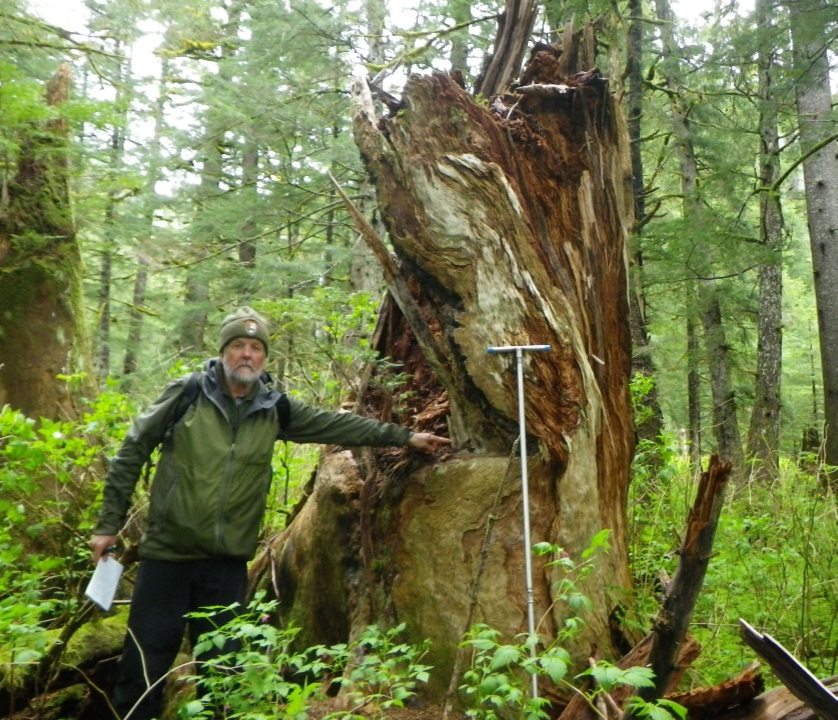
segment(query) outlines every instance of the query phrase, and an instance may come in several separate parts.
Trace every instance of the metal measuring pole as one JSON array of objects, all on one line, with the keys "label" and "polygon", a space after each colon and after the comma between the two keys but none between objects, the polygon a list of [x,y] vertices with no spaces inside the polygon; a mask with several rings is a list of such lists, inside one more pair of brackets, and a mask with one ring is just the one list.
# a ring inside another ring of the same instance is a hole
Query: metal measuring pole
[{"label": "metal measuring pole", "polygon": [[[487,350],[490,354],[515,353],[517,366],[519,430],[520,434],[519,443],[521,466],[524,546],[528,631],[530,638],[530,654],[531,658],[536,658],[535,620],[534,615],[534,599],[532,575],[528,477],[524,401],[523,366],[523,352],[550,351],[551,345],[490,346]],[[538,681],[537,674],[533,673],[531,677],[532,681],[532,698],[538,698]]]}]

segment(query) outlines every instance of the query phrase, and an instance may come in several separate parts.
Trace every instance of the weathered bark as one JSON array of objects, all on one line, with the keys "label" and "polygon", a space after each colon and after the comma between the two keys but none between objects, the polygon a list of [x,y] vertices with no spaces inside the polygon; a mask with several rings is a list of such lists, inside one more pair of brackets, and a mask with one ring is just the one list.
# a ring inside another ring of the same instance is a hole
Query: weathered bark
[{"label": "weathered bark", "polygon": [[748,433],[747,456],[752,465],[752,473],[756,476],[766,478],[776,477],[778,471],[780,418],[780,397],[782,366],[782,255],[785,236],[784,223],[779,195],[774,186],[780,174],[779,157],[778,105],[774,80],[777,50],[773,40],[772,8],[769,0],[758,0],[756,8],[761,40],[758,51],[760,122],[760,180],[762,193],[760,197],[760,241],[766,250],[759,272],[759,294],[757,364],[755,387],[755,399]]},{"label": "weathered bark", "polygon": [[[41,127],[32,127],[21,141],[16,170],[0,200],[0,329],[0,405],[9,404],[30,416],[51,418],[74,416],[75,412],[68,386],[56,379],[59,374],[73,374],[90,368],[83,315],[81,258],[74,230],[69,189],[69,144],[66,120],[56,119]],[[46,94],[48,104],[56,106],[66,101],[70,92],[71,78],[69,66],[63,65],[48,83]]]},{"label": "weathered bark", "polygon": [[678,703],[687,709],[690,720],[700,720],[718,717],[719,714],[732,708],[746,705],[757,698],[764,690],[765,682],[759,670],[759,662],[754,662],[735,678],[710,687],[701,687],[685,692],[667,694],[666,699]]},{"label": "weathered bark", "polygon": [[838,465],[838,305],[834,302],[838,292],[838,243],[835,238],[838,225],[838,148],[834,139],[826,142],[835,132],[828,58],[826,54],[829,42],[826,26],[828,9],[820,0],[789,0],[788,4],[792,28],[794,66],[797,77],[795,84],[801,150],[807,156],[803,163],[803,171],[818,320],[824,392],[825,460],[830,465]]},{"label": "weathered bark", "polygon": [[[580,660],[588,656],[595,639],[604,657],[622,654],[608,646],[610,613],[622,588],[628,588],[625,507],[633,438],[629,397],[630,345],[626,283],[626,239],[633,222],[630,168],[624,121],[598,72],[559,76],[559,52],[544,48],[534,56],[521,81],[531,88],[567,86],[562,95],[506,94],[482,107],[449,76],[410,77],[399,114],[379,121],[363,84],[356,89],[355,138],[371,174],[398,263],[382,252],[393,300],[382,314],[379,346],[413,378],[407,388],[421,391],[414,399],[392,395],[374,377],[361,404],[386,419],[451,434],[458,450],[443,463],[401,449],[363,455],[358,467],[365,477],[357,496],[346,495],[340,507],[356,507],[356,528],[336,554],[340,572],[320,573],[339,580],[351,634],[370,622],[406,621],[412,636],[432,638],[431,663],[437,668],[435,692],[443,694],[468,612],[470,581],[479,565],[485,526],[500,487],[501,500],[475,621],[491,623],[509,637],[526,630],[519,479],[508,471],[510,449],[518,434],[516,374],[508,359],[486,356],[489,345],[547,343],[552,352],[526,358],[526,396],[532,540],[554,542],[576,558],[603,527],[612,530],[612,546],[580,589],[595,601],[587,631],[576,640]],[[308,523],[298,517],[275,549],[292,591],[282,599],[309,641],[318,637],[317,621],[304,603],[319,580],[291,558],[320,524],[313,510]],[[538,631],[545,643],[554,637],[566,610],[551,603],[551,586],[560,571],[535,560],[534,590]],[[326,456],[307,505],[334,492],[325,484],[331,461]]]},{"label": "weathered bark", "polygon": [[[794,697],[786,687],[777,687],[759,696],[754,700],[739,707],[711,716],[713,720],[818,720],[818,715],[801,701]],[[834,690],[838,685],[838,678],[833,678],[824,682],[829,687]]]}]

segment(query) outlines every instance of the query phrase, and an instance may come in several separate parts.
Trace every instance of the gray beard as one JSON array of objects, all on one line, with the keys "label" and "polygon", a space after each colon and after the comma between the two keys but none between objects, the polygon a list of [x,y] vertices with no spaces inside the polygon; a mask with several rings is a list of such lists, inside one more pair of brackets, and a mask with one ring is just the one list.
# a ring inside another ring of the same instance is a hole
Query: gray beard
[{"label": "gray beard", "polygon": [[258,375],[251,369],[244,368],[244,370],[248,375],[242,375],[240,371],[234,369],[229,366],[226,360],[222,360],[222,364],[226,377],[233,382],[242,385],[251,385],[258,381]]}]

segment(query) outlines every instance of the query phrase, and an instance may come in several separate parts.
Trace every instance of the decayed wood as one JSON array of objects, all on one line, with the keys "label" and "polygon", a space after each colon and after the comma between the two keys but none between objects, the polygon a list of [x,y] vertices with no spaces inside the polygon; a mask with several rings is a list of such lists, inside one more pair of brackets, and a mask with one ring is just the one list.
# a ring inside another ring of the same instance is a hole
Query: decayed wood
[{"label": "decayed wood", "polygon": [[666,699],[676,702],[688,709],[688,716],[690,720],[702,720],[706,718],[715,718],[721,712],[740,706],[744,706],[764,691],[764,679],[758,671],[759,663],[755,662],[747,668],[737,677],[714,686],[697,688],[687,692],[679,693],[667,693]]},{"label": "decayed wood", "polygon": [[[417,378],[440,348],[449,378],[440,377],[448,406],[448,431],[456,442],[456,456],[442,469],[449,478],[462,471],[461,485],[476,488],[488,472],[496,472],[519,432],[515,372],[508,359],[486,356],[486,347],[501,344],[550,344],[551,353],[526,358],[524,403],[531,456],[532,538],[555,542],[575,557],[604,526],[612,530],[612,552],[600,559],[584,590],[596,606],[584,634],[571,650],[583,662],[595,640],[608,658],[617,654],[609,645],[607,585],[628,585],[624,508],[633,435],[627,410],[630,355],[626,285],[626,239],[633,220],[628,151],[622,117],[604,79],[595,72],[573,80],[558,73],[558,53],[546,53],[527,73],[527,84],[573,85],[567,96],[547,97],[505,92],[500,108],[477,102],[449,75],[410,76],[397,113],[379,119],[359,82],[353,98],[355,139],[372,179],[397,266],[432,337],[387,335],[382,354]],[[447,601],[430,613],[421,597],[440,575],[452,578],[452,560],[473,573],[492,495],[474,497],[474,508],[448,506],[451,485],[435,487],[440,474],[431,471],[421,484],[392,480],[394,466],[405,470],[427,459],[405,456],[378,463],[387,473],[366,475],[375,493],[373,509],[376,589],[415,633],[433,639],[436,665],[445,674],[468,609],[467,587],[458,578],[445,589]],[[521,630],[523,548],[497,539],[490,551],[495,570],[484,584],[476,621],[489,623],[511,637]],[[533,593],[545,642],[555,636],[566,608],[552,603],[551,588],[558,570],[537,561]],[[437,543],[423,547],[433,513],[470,511],[463,532],[447,537],[447,524],[436,529]],[[359,403],[379,417],[392,406],[379,388],[388,385],[379,376]],[[519,489],[507,489],[498,537],[520,517]],[[413,422],[415,415],[401,404],[399,421]],[[426,356],[424,365],[413,363],[414,353]]]},{"label": "decayed wood", "polygon": [[[797,698],[785,686],[780,686],[762,694],[749,703],[718,714],[713,716],[713,720],[817,720],[818,714]],[[825,686],[834,690],[838,687],[838,676],[824,681]],[[834,720],[834,714],[829,720]]]},{"label": "decayed wood", "polygon": [[505,10],[498,17],[498,28],[493,51],[480,78],[476,82],[475,93],[490,97],[505,90],[515,76],[520,70],[523,58],[530,39],[531,31],[536,17],[537,3],[533,0],[507,0]]},{"label": "decayed wood", "polygon": [[826,686],[770,635],[762,635],[744,620],[740,619],[740,634],[743,640],[769,664],[776,675],[793,694],[823,718],[838,719],[838,699]]}]

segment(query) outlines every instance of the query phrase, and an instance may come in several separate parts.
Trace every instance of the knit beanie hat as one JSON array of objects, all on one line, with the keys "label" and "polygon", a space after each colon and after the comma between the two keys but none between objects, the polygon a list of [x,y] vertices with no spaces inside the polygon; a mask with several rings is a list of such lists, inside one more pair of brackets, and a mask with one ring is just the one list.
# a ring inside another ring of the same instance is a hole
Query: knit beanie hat
[{"label": "knit beanie hat", "polygon": [[264,317],[248,306],[240,307],[235,313],[226,316],[222,322],[219,337],[219,353],[221,353],[226,345],[234,339],[244,337],[258,338],[263,344],[267,355],[269,348],[269,331],[267,322]]}]

